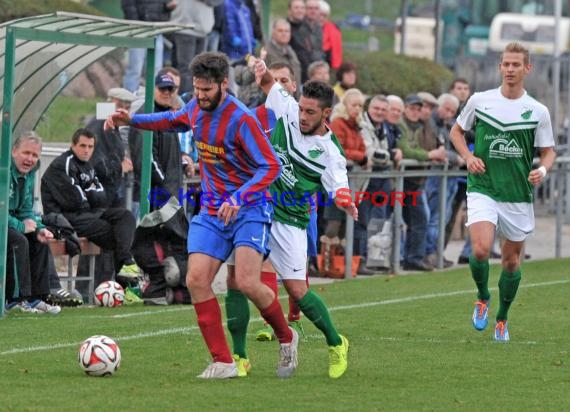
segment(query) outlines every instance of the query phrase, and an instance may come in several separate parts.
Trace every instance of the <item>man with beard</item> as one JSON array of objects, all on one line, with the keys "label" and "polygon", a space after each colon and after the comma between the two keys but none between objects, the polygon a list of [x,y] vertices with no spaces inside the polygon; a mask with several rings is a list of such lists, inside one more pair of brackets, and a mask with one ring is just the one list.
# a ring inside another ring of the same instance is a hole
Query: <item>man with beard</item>
[{"label": "man with beard", "polygon": [[125,122],[134,127],[155,130],[193,131],[199,153],[203,195],[203,206],[199,214],[193,218],[190,228],[191,236],[188,243],[189,267],[186,280],[196,312],[200,329],[214,361],[198,377],[206,379],[220,379],[237,377],[238,372],[224,334],[220,307],[212,288],[212,282],[221,265],[235,248],[236,281],[240,289],[258,308],[262,315],[273,328],[280,344],[280,353],[276,375],[285,378],[291,376],[297,365],[298,333],[288,326],[276,294],[259,280],[263,255],[268,253],[268,238],[273,212],[273,203],[261,200],[268,197],[267,189],[272,182],[279,177],[281,170],[279,159],[254,116],[240,101],[227,93],[229,64],[226,56],[220,53],[202,53],[194,58],[191,64],[195,97],[180,111],[130,116],[127,111],[121,110],[108,117],[108,128]]}]

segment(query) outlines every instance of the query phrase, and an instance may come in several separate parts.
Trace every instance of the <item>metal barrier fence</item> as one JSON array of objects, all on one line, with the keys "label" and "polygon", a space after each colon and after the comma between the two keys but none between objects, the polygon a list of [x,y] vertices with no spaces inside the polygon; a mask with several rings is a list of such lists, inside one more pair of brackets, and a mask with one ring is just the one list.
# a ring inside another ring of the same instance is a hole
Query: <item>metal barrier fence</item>
[{"label": "metal barrier fence", "polygon": [[[561,156],[556,159],[555,165],[547,177],[547,181],[535,190],[535,203],[545,207],[548,213],[556,215],[556,230],[555,257],[561,257],[561,250],[562,228],[564,224],[570,224],[570,190],[566,190],[570,187],[570,156]],[[439,205],[441,211],[446,209],[446,201],[447,181],[449,177],[466,176],[466,171],[455,168],[449,168],[447,163],[441,164],[411,160],[402,160],[400,164],[400,169],[387,170],[379,172],[353,171],[349,173],[349,184],[351,188],[355,187],[354,182],[367,178],[395,178],[395,192],[403,192],[404,179],[408,177],[417,177],[440,176]],[[400,202],[395,202],[393,214],[394,218],[392,257],[392,269],[394,273],[400,273],[400,254],[401,228],[403,227],[402,206]],[[45,145],[42,151],[42,158],[39,171],[36,175],[35,197],[39,200],[39,180],[53,159],[65,151],[67,147],[61,146]],[[346,221],[345,278],[351,278],[354,231],[354,220],[348,216]],[[437,268],[443,268],[444,233],[446,224],[445,219],[445,213],[439,213],[439,235],[437,243]],[[409,170],[410,166],[416,168],[415,170]],[[424,165],[425,169],[416,169]],[[191,181],[198,182],[197,177]]]},{"label": "metal barrier fence", "polygon": [[[570,191],[566,189],[570,187],[570,157],[559,157],[545,182],[535,189],[535,205],[537,201],[547,206],[547,211],[556,216],[556,228],[555,257],[561,257],[562,227],[564,223],[564,216],[570,217],[570,213],[567,208],[570,203]],[[466,171],[455,168],[449,168],[447,164],[436,164],[429,162],[418,162],[414,160],[403,160],[400,164],[400,169],[378,172],[354,171],[349,173],[349,186],[354,187],[354,182],[366,178],[395,178],[395,192],[403,192],[404,179],[408,177],[417,177],[440,176],[439,207],[442,211],[446,209],[446,202],[447,180],[451,177],[466,176]],[[393,215],[394,222],[393,229],[393,236],[391,264],[392,270],[396,274],[400,272],[400,252],[401,230],[404,224],[402,214],[402,204],[395,201]],[[345,279],[351,278],[354,231],[354,221],[351,217],[347,217],[346,226],[345,269]],[[439,234],[437,244],[437,269],[443,269],[443,257],[445,229],[445,213],[439,213]],[[409,170],[409,167],[423,166],[427,169]]]}]

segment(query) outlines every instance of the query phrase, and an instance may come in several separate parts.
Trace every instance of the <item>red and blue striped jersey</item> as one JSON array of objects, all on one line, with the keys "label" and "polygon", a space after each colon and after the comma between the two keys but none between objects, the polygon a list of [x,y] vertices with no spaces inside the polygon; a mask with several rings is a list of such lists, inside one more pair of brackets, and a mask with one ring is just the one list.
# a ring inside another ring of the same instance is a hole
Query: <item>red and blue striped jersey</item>
[{"label": "red and blue striped jersey", "polygon": [[167,130],[181,132],[192,129],[199,157],[201,184],[203,193],[202,210],[214,216],[222,202],[231,196],[241,204],[253,204],[267,198],[269,185],[280,176],[281,165],[273,148],[256,118],[246,106],[233,96],[228,95],[213,112],[200,110],[196,99],[192,99],[186,106],[177,111],[132,115],[131,126],[148,130]]}]

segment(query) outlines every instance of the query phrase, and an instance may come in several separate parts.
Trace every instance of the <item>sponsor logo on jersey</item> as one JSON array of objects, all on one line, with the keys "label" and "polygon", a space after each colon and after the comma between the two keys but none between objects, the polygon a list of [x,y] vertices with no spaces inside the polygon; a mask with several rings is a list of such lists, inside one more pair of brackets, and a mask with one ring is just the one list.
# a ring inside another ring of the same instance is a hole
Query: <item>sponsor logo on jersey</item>
[{"label": "sponsor logo on jersey", "polygon": [[288,154],[287,149],[283,148],[279,146],[274,146],[277,155],[280,160],[282,166],[282,170],[280,178],[288,187],[294,187],[298,180],[295,174],[293,165],[290,161]]},{"label": "sponsor logo on jersey", "polygon": [[527,107],[521,114],[521,118],[523,118],[525,120],[529,120],[532,114],[532,109],[528,109]]},{"label": "sponsor logo on jersey", "polygon": [[320,147],[316,146],[315,147],[309,150],[308,152],[309,156],[313,159],[315,159],[322,155],[324,153],[324,149]]},{"label": "sponsor logo on jersey", "polygon": [[504,159],[509,158],[519,158],[523,156],[523,149],[519,146],[515,140],[497,139],[491,143],[489,150],[490,158]]}]

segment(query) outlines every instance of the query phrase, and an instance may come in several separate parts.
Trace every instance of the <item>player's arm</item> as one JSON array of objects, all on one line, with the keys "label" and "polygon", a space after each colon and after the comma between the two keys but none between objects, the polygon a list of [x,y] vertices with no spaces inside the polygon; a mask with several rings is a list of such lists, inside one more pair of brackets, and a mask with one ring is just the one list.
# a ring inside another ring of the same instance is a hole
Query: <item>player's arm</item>
[{"label": "player's arm", "polygon": [[556,154],[553,147],[539,147],[540,155],[540,160],[538,168],[531,170],[528,177],[528,181],[535,186],[540,184],[545,178],[548,172],[554,164],[556,158]]},{"label": "player's arm", "polygon": [[450,139],[456,150],[463,159],[465,159],[466,166],[469,173],[477,174],[481,174],[485,172],[485,165],[483,161],[470,152],[465,137],[465,130],[456,122],[453,126],[450,132]]},{"label": "player's arm", "polygon": [[109,116],[105,122],[104,126],[104,130],[108,130],[123,125],[129,125],[140,129],[156,131],[162,131],[185,132],[189,130],[190,123],[187,109],[188,105],[175,112],[171,111],[160,112],[147,114],[136,114],[131,116],[127,110],[123,109],[119,109]]}]

